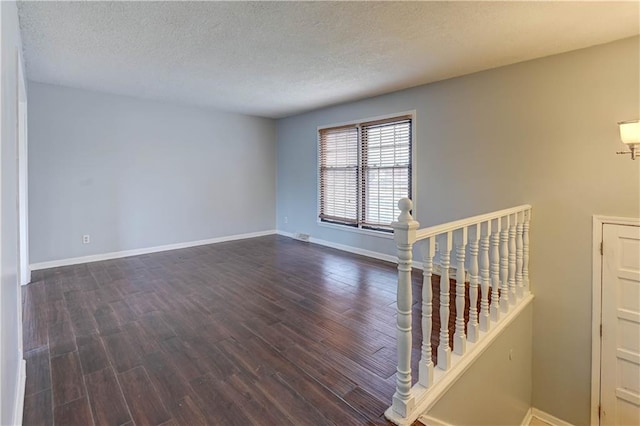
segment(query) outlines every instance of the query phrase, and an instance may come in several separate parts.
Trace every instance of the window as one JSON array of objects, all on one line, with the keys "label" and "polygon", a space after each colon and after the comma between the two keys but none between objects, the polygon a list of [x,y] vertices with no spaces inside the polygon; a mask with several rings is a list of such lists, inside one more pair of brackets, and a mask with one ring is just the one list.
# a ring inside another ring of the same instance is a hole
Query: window
[{"label": "window", "polygon": [[319,163],[320,170],[319,193],[319,221],[366,229],[391,232],[390,224],[401,213],[397,208],[398,199],[412,196],[412,116],[407,115],[398,117],[330,128],[319,129]]}]

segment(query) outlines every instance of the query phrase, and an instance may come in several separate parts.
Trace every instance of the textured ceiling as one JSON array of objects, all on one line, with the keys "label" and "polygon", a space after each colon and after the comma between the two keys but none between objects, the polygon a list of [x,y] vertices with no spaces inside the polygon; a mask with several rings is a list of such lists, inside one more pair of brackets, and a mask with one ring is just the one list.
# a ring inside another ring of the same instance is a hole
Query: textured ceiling
[{"label": "textured ceiling", "polygon": [[460,75],[633,36],[640,32],[640,2],[512,2],[18,2],[28,79],[36,81],[155,99],[174,101],[269,117],[280,117],[336,103],[367,97]]}]

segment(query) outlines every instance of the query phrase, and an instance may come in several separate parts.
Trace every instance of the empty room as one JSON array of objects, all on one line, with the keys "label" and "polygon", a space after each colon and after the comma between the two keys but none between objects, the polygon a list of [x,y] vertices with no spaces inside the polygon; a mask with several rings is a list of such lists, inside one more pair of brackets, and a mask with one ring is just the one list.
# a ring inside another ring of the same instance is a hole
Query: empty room
[{"label": "empty room", "polygon": [[640,1],[620,1],[230,2],[74,2],[0,1],[0,425],[537,425],[639,425],[640,418]]}]

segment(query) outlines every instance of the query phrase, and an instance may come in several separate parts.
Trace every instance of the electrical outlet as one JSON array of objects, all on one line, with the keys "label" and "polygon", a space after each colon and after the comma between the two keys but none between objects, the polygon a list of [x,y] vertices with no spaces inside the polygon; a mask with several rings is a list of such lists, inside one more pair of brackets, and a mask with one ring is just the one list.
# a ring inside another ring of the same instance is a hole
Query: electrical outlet
[{"label": "electrical outlet", "polygon": [[85,244],[90,244],[90,235],[83,235],[82,239],[82,243]]},{"label": "electrical outlet", "polygon": [[437,242],[436,241],[434,246],[435,252],[439,252],[439,243]]},{"label": "electrical outlet", "polygon": [[287,224],[288,224],[288,218],[286,215],[284,218],[284,223]]}]

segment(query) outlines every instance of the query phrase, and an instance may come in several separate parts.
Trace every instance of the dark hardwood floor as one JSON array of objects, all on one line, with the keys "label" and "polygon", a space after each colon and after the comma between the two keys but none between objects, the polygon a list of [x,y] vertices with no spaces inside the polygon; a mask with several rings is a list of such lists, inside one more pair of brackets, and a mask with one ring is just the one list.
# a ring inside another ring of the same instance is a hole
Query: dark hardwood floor
[{"label": "dark hardwood floor", "polygon": [[[277,236],[252,239],[33,272],[33,282],[23,289],[24,350],[27,361],[27,375],[24,425],[201,425],[205,424],[226,425],[340,425],[387,424],[382,412],[389,406],[395,386],[396,348],[395,309],[396,265]],[[414,271],[414,329],[419,331],[421,271]],[[421,335],[414,333],[414,378],[420,349]],[[434,314],[434,329],[440,327]]]}]

